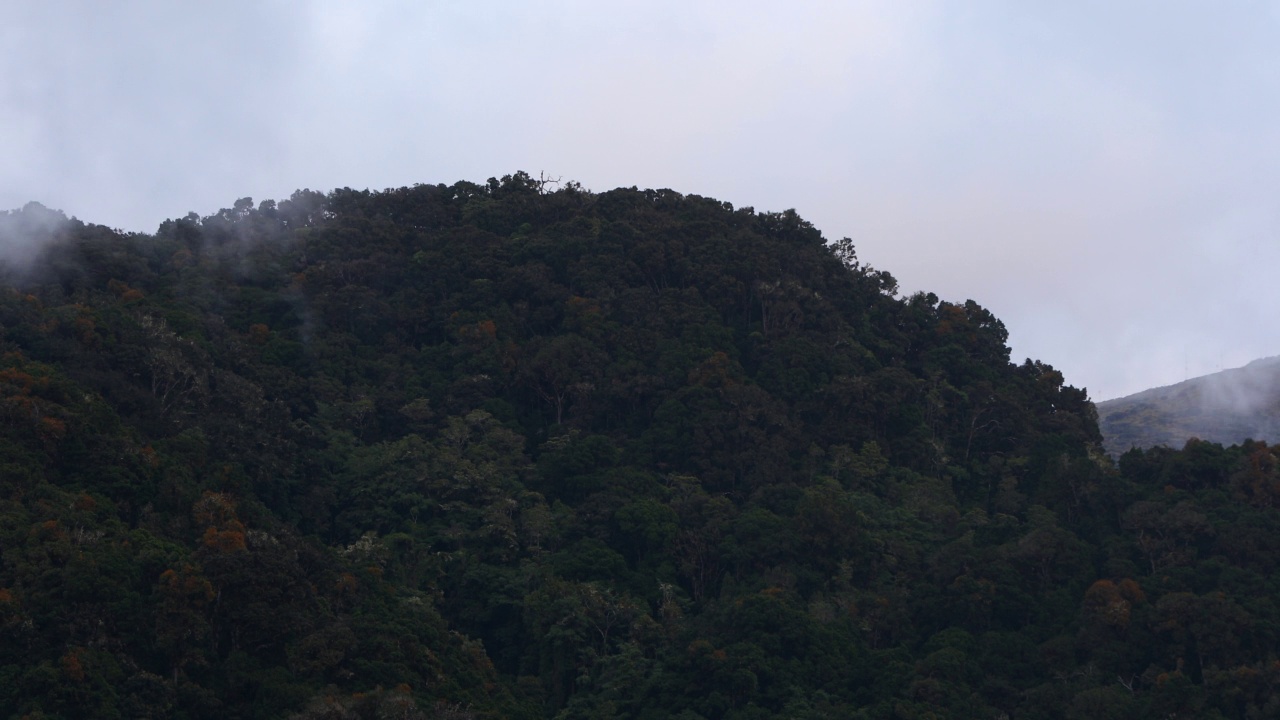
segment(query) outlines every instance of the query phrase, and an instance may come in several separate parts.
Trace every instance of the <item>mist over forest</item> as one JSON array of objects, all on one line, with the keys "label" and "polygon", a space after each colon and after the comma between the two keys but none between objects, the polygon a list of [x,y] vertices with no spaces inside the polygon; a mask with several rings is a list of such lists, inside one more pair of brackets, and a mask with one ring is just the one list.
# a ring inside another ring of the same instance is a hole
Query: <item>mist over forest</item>
[{"label": "mist over forest", "polygon": [[10,273],[28,270],[34,261],[68,226],[70,221],[61,211],[51,210],[36,202],[31,202],[19,210],[0,211],[0,266]]},{"label": "mist over forest", "polygon": [[1101,426],[1109,452],[1116,455],[1134,447],[1165,446],[1179,448],[1192,438],[1230,445],[1250,439],[1272,441],[1280,437],[1280,356],[1256,360],[1243,367],[1188,380],[1171,386],[1156,388],[1098,404]]},{"label": "mist over forest", "polygon": [[[1280,456],[1258,439],[1223,446],[1207,439],[1107,453],[1095,403],[1048,362],[1012,359],[1006,325],[978,302],[900,293],[891,270],[866,265],[849,239],[833,240],[793,210],[770,212],[667,189],[595,192],[518,173],[484,182],[295,194],[164,221],[154,233],[124,233],[33,204],[0,217],[0,717],[22,718],[681,718],[685,720],[772,718],[1254,718],[1280,715],[1280,585]],[[1234,385],[1242,402],[1262,395],[1255,385]]]}]

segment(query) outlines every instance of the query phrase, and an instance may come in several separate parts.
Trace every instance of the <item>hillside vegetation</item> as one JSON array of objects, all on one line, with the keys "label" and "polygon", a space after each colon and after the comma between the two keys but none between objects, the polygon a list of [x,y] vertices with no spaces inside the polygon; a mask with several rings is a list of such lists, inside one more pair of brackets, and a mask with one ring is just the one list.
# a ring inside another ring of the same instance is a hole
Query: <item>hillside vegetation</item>
[{"label": "hillside vegetation", "polygon": [[831,243],[794,212],[764,213],[673,191],[556,189],[518,174],[498,180],[389,190],[314,192],[165,222],[154,235],[120,233],[28,207],[0,218],[0,234],[42,243],[40,255],[9,262],[0,308],[0,716],[39,718],[999,718],[1256,718],[1278,713],[1280,462],[1265,444],[1133,451],[1114,463],[1103,454],[1093,404],[1046,363],[1011,363],[1003,324],[975,302],[949,303],[925,293],[899,299],[892,276],[859,263],[848,240]]}]

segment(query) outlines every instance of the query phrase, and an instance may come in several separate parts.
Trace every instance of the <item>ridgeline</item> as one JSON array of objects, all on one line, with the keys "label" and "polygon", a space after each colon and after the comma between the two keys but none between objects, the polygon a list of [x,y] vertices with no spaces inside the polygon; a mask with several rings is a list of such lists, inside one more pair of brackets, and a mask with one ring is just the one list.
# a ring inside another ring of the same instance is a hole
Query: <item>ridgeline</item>
[{"label": "ridgeline", "polygon": [[1245,366],[1191,379],[1170,386],[1149,389],[1132,395],[1097,403],[1100,425],[1108,452],[1116,456],[1132,448],[1148,448],[1158,446],[1181,448],[1188,440],[1195,439],[1229,445],[1242,443],[1249,439],[1273,441],[1280,437],[1280,357],[1258,359]]}]

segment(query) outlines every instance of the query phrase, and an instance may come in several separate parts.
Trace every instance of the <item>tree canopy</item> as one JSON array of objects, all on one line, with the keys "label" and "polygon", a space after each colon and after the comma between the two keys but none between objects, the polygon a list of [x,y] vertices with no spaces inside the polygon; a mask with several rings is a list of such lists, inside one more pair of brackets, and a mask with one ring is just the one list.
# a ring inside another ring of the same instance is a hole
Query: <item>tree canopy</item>
[{"label": "tree canopy", "polygon": [[769,214],[671,190],[554,188],[520,173],[482,183],[314,192],[167,221],[153,234],[125,234],[30,207],[0,217],[0,236],[40,227],[39,253],[5,265],[0,324],[0,716],[40,718],[678,718],[1265,717],[1276,711],[1280,492],[1279,452],[1259,442],[1130,451],[1115,463],[1103,453],[1093,403],[1047,363],[1011,362],[1005,326],[978,303],[899,295],[892,275],[861,263],[850,240],[831,242],[793,211]]}]

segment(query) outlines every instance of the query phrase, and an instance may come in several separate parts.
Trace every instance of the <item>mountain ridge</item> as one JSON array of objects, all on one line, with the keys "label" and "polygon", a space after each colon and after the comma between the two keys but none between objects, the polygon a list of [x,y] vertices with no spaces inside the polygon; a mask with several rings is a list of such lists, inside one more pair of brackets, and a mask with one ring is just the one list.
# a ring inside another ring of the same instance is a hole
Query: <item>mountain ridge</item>
[{"label": "mountain ridge", "polygon": [[1255,360],[1239,368],[1233,368],[1097,403],[1100,426],[1108,452],[1116,456],[1132,447],[1166,446],[1179,448],[1192,438],[1229,445],[1240,443],[1247,439],[1273,441],[1280,438],[1280,355]]}]

